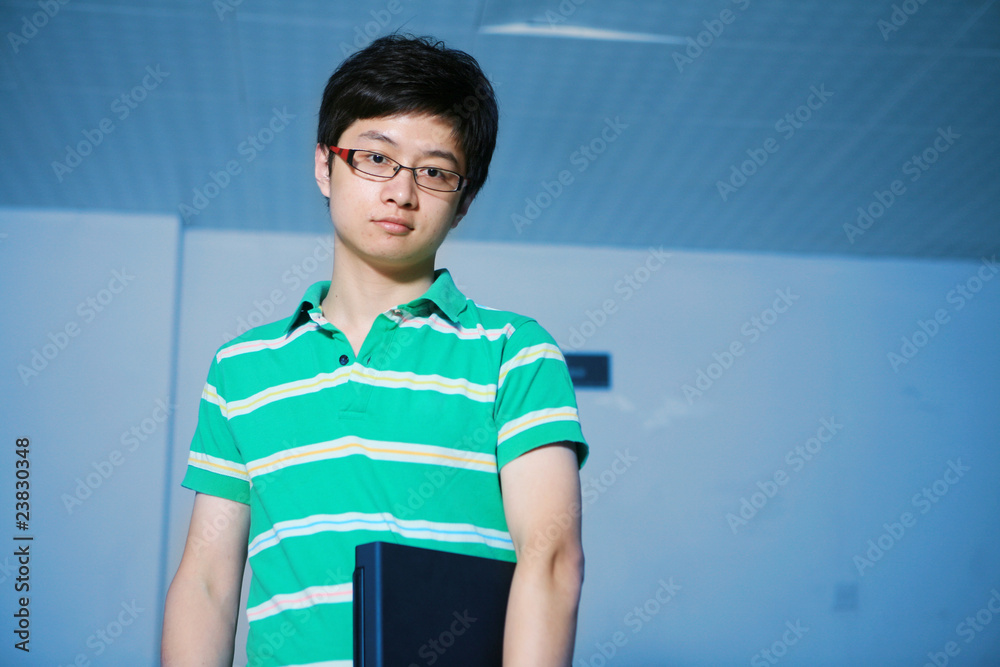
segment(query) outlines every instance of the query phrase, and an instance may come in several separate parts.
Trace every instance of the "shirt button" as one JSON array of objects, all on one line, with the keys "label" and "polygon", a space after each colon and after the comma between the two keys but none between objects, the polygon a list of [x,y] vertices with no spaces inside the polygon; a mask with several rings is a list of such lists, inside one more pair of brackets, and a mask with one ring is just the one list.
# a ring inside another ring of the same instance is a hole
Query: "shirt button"
[{"label": "shirt button", "polygon": [[339,359],[339,361],[342,366],[347,364],[349,361],[349,357],[346,355],[341,355]]},{"label": "shirt button", "polygon": [[402,315],[402,313],[400,309],[392,309],[391,312],[392,315],[398,317]]}]

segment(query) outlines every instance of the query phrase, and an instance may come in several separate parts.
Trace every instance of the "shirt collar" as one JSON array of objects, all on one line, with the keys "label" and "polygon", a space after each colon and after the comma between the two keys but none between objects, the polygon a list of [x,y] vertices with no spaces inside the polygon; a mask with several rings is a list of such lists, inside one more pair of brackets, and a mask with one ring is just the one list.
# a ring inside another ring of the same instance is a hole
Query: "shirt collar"
[{"label": "shirt collar", "polygon": [[[423,295],[399,307],[415,314],[424,313],[435,306],[450,320],[457,323],[460,315],[466,308],[467,299],[457,287],[447,269],[435,270],[433,283]],[[289,319],[285,331],[286,335],[304,320],[311,319],[309,312],[315,311],[319,312],[321,304],[329,290],[330,281],[321,281],[313,284],[308,288],[295,311]]]},{"label": "shirt collar", "polygon": [[309,313],[314,310],[319,309],[322,302],[329,290],[330,285],[330,281],[321,281],[313,284],[307,289],[298,306],[295,311],[289,319],[285,331],[286,335],[293,330],[304,320],[311,319]]},{"label": "shirt collar", "polygon": [[452,321],[457,323],[460,315],[465,309],[467,305],[467,299],[457,287],[447,269],[437,269],[434,275],[434,282],[422,296],[401,307],[415,313],[425,310],[434,305]]}]

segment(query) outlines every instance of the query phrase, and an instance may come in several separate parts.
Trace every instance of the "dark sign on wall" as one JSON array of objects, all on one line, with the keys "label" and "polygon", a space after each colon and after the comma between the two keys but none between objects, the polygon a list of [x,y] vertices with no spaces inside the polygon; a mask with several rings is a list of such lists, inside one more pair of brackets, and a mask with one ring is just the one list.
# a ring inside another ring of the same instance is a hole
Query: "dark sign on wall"
[{"label": "dark sign on wall", "polygon": [[573,383],[576,388],[610,388],[610,353],[566,353],[565,357]]}]

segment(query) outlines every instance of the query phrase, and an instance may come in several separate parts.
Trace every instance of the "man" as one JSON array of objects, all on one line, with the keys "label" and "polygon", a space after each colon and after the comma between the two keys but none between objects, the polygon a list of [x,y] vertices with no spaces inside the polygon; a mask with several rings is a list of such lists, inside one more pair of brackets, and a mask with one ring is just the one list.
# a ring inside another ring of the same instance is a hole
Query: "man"
[{"label": "man", "polygon": [[347,59],[328,81],[321,107],[315,165],[317,184],[328,200],[334,232],[334,261],[331,282],[314,284],[288,319],[256,328],[222,346],[211,363],[184,485],[197,491],[185,552],[166,599],[162,653],[164,665],[230,665],[243,571],[248,556],[253,576],[247,603],[249,665],[351,665],[351,577],[355,545],[378,540],[516,561],[505,628],[504,665],[571,665],[583,565],[578,467],[587,455],[565,361],[551,337],[531,318],[479,306],[458,291],[446,270],[435,270],[435,254],[449,231],[460,222],[486,178],[497,132],[497,107],[490,84],[472,57],[427,40],[393,36],[380,39]]}]

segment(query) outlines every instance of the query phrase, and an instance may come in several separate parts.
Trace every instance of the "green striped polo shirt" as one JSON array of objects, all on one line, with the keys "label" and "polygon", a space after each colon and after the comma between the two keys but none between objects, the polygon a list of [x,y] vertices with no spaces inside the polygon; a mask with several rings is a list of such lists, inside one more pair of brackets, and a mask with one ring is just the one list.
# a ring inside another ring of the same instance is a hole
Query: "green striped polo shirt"
[{"label": "green striped polo shirt", "polygon": [[502,506],[498,469],[518,456],[543,445],[564,441],[575,442],[581,467],[589,451],[579,425],[575,397],[565,360],[553,338],[532,318],[477,305],[458,290],[447,270],[441,269],[424,296],[378,315],[357,356],[344,334],[324,318],[320,306],[330,282],[312,284],[290,318],[253,329],[220,347],[210,365],[183,486],[250,505],[248,553],[252,576],[247,603],[249,665],[350,666],[352,657],[352,578],[355,545],[381,540],[511,561],[515,557]]}]

